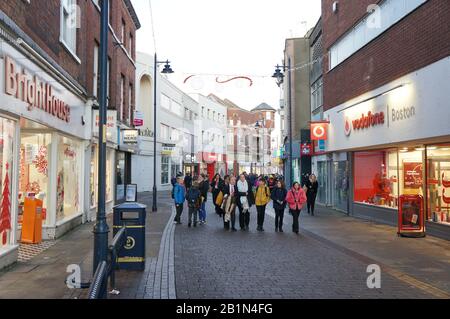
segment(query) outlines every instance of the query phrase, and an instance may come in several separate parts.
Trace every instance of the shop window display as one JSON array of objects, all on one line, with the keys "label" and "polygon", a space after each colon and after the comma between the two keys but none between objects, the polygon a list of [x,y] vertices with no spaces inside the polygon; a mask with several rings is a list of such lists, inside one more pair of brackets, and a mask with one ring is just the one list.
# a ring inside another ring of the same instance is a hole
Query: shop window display
[{"label": "shop window display", "polygon": [[13,121],[4,118],[0,118],[0,187],[0,249],[5,246],[11,244],[11,233],[13,229],[11,214],[11,183],[13,158],[14,132],[15,126]]},{"label": "shop window display", "polygon": [[47,216],[47,212],[49,196],[49,166],[51,146],[51,134],[43,133],[30,133],[23,131],[21,135],[20,158],[19,191],[18,197],[19,203],[19,224],[22,220],[23,208],[24,201],[26,197],[35,197],[43,201],[43,223],[48,223]]},{"label": "shop window display", "polygon": [[354,156],[354,201],[370,205],[381,206],[389,208],[398,208],[398,179],[397,150],[384,150],[380,151],[357,152]]},{"label": "shop window display", "polygon": [[427,165],[428,169],[427,184],[428,207],[427,212],[427,220],[438,223],[450,225],[450,144],[446,145],[432,146],[427,147]]},{"label": "shop window display", "polygon": [[80,169],[80,143],[72,139],[58,135],[58,160],[56,180],[56,210],[57,222],[73,216],[80,212]]},{"label": "shop window display", "polygon": [[406,148],[398,150],[387,150],[360,152],[355,153],[354,162],[354,201],[361,203],[389,208],[398,209],[398,205],[399,195],[423,195],[424,169],[424,148],[420,147],[414,148]]}]

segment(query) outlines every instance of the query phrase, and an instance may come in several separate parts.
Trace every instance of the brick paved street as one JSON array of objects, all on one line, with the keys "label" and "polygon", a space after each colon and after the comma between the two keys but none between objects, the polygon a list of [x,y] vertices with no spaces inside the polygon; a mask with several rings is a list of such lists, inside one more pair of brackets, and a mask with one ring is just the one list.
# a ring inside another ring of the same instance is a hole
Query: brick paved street
[{"label": "brick paved street", "polygon": [[[410,277],[378,261],[363,255],[364,251],[353,251],[304,229],[299,236],[290,232],[291,222],[288,214],[285,223],[285,234],[274,233],[274,219],[270,217],[271,208],[266,216],[264,233],[256,233],[255,211],[252,212],[251,228],[249,233],[239,231],[235,233],[223,231],[222,221],[214,212],[213,208],[209,207],[208,221],[207,225],[189,229],[186,225],[187,216],[184,212],[184,225],[177,226],[175,233],[175,265],[177,298],[420,298],[449,297],[448,291],[443,291],[416,278]],[[379,263],[382,270],[381,289],[368,289],[366,285],[368,274],[365,269],[372,263]],[[372,236],[370,232],[377,229],[365,223],[367,237]],[[444,273],[443,277],[447,285],[450,280],[450,275]],[[312,218],[301,216],[302,223]],[[363,222],[352,219],[355,223],[364,225]],[[341,236],[346,237],[344,231]],[[450,246],[443,241],[444,245]]]}]

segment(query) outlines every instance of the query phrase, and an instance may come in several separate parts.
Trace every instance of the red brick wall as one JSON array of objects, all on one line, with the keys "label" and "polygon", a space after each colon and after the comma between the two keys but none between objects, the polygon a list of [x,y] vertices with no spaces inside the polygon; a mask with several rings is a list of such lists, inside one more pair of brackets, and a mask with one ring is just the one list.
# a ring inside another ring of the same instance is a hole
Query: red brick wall
[{"label": "red brick wall", "polygon": [[[128,87],[131,83],[134,89],[135,86],[135,67],[121,47],[117,44],[112,32],[109,32],[108,43],[108,55],[111,59],[110,82],[110,95],[109,108],[114,109],[119,109],[121,92],[120,91],[121,76],[124,75],[125,81],[126,94],[124,94],[125,106],[123,110],[123,119],[127,122],[127,110],[130,106],[128,104]],[[93,95],[93,73],[94,61],[93,57],[95,44],[100,42],[100,12],[92,1],[88,1],[87,12],[87,28],[89,31],[87,45],[87,49],[88,61],[87,68],[89,76],[87,80],[87,90],[89,95]],[[128,49],[128,36],[131,32],[135,39],[136,28],[127,10],[123,1],[111,1],[110,16],[110,24],[120,42],[122,19],[125,21],[126,29],[125,35],[126,49]],[[135,93],[133,88],[132,95],[131,114],[132,116],[135,106]],[[132,50],[132,57],[135,58],[135,47]],[[136,42],[133,42],[134,47]]]},{"label": "red brick wall", "polygon": [[324,45],[326,51],[324,61],[324,109],[327,110],[355,97],[388,83],[391,81],[428,65],[450,55],[450,0],[430,0],[402,20],[331,71],[328,71],[328,52],[333,43],[351,27],[363,17],[367,10],[367,6],[377,1],[371,0],[353,0],[339,1],[340,6],[337,15],[331,11],[333,0],[322,0],[323,29]]},{"label": "red brick wall", "polygon": [[[60,0],[34,0],[30,3],[20,0],[0,0],[0,9],[7,15],[42,49],[48,54],[63,68],[86,89],[88,97],[93,95],[94,43],[100,43],[100,11],[91,0],[77,0],[81,13],[81,19],[77,35],[76,54],[81,61],[80,65],[59,41],[60,31]],[[110,31],[108,43],[108,55],[111,59],[110,86],[110,108],[118,108],[120,101],[120,78],[122,73],[125,77],[126,89],[124,115],[127,114],[128,102],[128,85],[135,86],[135,66],[120,46],[114,45],[115,39]],[[135,49],[136,27],[123,1],[112,0],[110,9],[111,17],[110,24],[120,41],[122,20],[124,20],[126,26],[125,47],[129,51],[129,35],[132,34],[134,41],[131,55],[134,61],[135,55]],[[135,94],[133,88],[132,95],[132,114],[135,107]]]},{"label": "red brick wall", "polygon": [[[81,66],[59,41],[60,31],[60,0],[31,1],[30,3],[20,0],[0,0],[0,9],[11,19],[42,49],[85,88],[85,75],[84,71],[86,63],[86,54],[85,41],[82,36],[86,33],[85,23],[86,16],[81,14],[81,27],[77,33],[77,43],[76,54],[81,61]],[[86,9],[86,0],[79,0],[78,3],[82,12]]]}]

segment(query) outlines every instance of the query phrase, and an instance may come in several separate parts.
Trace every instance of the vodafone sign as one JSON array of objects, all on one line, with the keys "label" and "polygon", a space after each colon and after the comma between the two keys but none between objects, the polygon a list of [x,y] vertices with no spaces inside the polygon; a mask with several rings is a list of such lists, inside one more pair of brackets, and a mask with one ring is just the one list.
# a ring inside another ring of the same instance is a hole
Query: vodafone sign
[{"label": "vodafone sign", "polygon": [[327,135],[328,123],[324,122],[319,122],[321,123],[311,123],[310,129],[311,133],[311,140],[315,141],[320,140],[327,140],[328,136]]},{"label": "vodafone sign", "polygon": [[346,136],[350,136],[352,130],[356,131],[370,128],[376,126],[385,124],[385,116],[384,112],[372,113],[370,110],[367,114],[363,114],[359,117],[352,120],[345,116],[344,123],[344,132]]}]

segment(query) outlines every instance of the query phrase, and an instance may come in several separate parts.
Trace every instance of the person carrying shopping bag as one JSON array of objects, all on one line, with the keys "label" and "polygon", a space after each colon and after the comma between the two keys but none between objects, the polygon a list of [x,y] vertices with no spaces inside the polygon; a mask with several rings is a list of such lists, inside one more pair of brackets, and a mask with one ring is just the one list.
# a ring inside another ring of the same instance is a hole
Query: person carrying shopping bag
[{"label": "person carrying shopping bag", "polygon": [[246,178],[245,174],[241,174],[237,183],[236,188],[238,198],[237,199],[237,206],[239,210],[239,225],[241,230],[245,231],[249,231],[250,215],[250,209],[254,202],[254,195],[252,189],[251,184]]},{"label": "person carrying shopping bag", "polygon": [[234,176],[230,176],[228,184],[227,178],[225,183],[227,184],[228,190],[224,196],[222,207],[224,214],[224,228],[229,231],[230,227],[231,222],[231,231],[236,232],[235,224],[236,218],[235,214],[236,206],[237,195],[236,186],[236,179]]},{"label": "person carrying shopping bag", "polygon": [[264,180],[263,178],[259,180],[258,188],[257,186],[255,197],[255,202],[257,210],[257,231],[263,232],[264,231],[263,224],[264,226],[264,221],[266,205],[269,203],[270,199],[270,190],[266,183],[265,178]]},{"label": "person carrying shopping bag", "polygon": [[290,190],[287,195],[286,200],[289,205],[290,211],[292,215],[293,219],[293,224],[292,229],[294,233],[299,234],[299,217],[301,210],[303,206],[307,200],[305,192],[301,187],[299,183],[295,182]]}]

